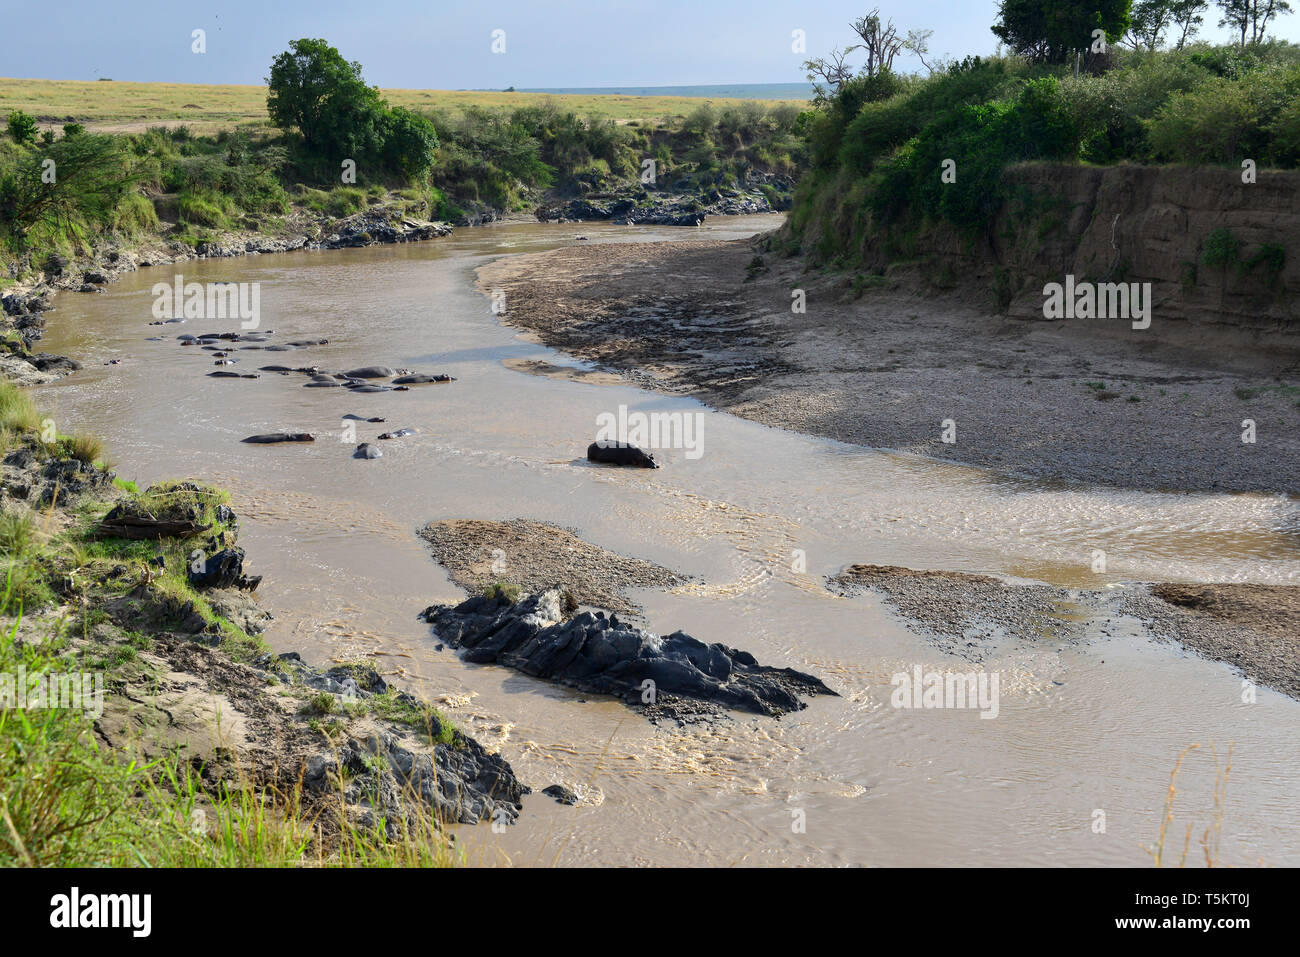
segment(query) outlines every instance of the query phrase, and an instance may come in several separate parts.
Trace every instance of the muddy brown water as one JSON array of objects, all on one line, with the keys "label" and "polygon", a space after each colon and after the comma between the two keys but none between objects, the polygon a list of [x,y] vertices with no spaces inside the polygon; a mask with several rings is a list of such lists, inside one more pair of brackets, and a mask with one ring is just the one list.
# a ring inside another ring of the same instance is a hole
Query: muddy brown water
[{"label": "muddy brown water", "polygon": [[[1207,747],[1235,747],[1219,855],[1226,864],[1300,865],[1295,742],[1300,735],[1300,704],[1268,690],[1243,704],[1239,674],[1148,638],[1137,624],[1063,606],[1088,629],[1085,643],[1005,641],[978,665],[945,656],[874,597],[837,598],[821,583],[851,561],[998,573],[1078,587],[1123,588],[1133,580],[1300,582],[1300,504],[1282,497],[1156,494],[1042,483],[784,432],[636,389],[527,375],[502,365],[509,358],[575,363],[502,327],[474,283],[474,269],[491,258],[553,248],[585,235],[593,242],[744,236],[776,225],[777,216],[716,220],[696,231],[603,225],[510,225],[468,229],[429,243],[208,261],[141,270],[96,295],[60,294],[42,348],[81,359],[84,371],[36,392],[63,431],[92,430],[109,442],[121,474],[141,483],[196,475],[232,489],[252,572],[266,575],[263,597],[277,618],[267,640],[318,662],[368,654],[406,686],[430,696],[537,788],[559,781],[590,787],[588,803],[571,809],[534,794],[513,829],[460,828],[471,861],[582,864],[1142,865],[1157,835],[1170,772],[1183,747],[1204,744],[1183,763],[1169,844],[1180,847],[1190,825],[1196,861],[1200,834],[1212,824],[1215,772]],[[597,545],[664,564],[700,579],[673,592],[638,591],[651,630],[687,632],[751,651],[763,662],[814,671],[841,694],[777,721],[744,716],[712,728],[657,729],[620,704],[559,689],[502,668],[463,665],[449,649],[439,652],[417,613],[430,603],[462,598],[413,534],[428,520],[534,518],[574,527]],[[187,281],[261,282],[262,327],[281,339],[326,336],[330,344],[290,353],[238,351],[240,372],[271,363],[345,369],[374,362],[457,376],[455,384],[373,395],[301,387],[302,377],[213,380],[210,354],[177,345],[174,335],[235,329],[233,321],[150,326],[151,286],[180,272]],[[629,410],[702,413],[704,455],[664,450],[658,472],[599,469],[580,461],[601,413]],[[906,710],[890,707],[891,675],[917,666],[1000,673],[1000,715],[991,721],[970,710]],[[381,460],[353,460],[353,445],[391,428],[418,428],[418,435],[385,443]],[[276,430],[315,432],[315,445],[248,446],[243,436]],[[385,416],[342,442],[344,413]],[[1094,549],[1106,551],[1107,574],[1090,571]]]}]

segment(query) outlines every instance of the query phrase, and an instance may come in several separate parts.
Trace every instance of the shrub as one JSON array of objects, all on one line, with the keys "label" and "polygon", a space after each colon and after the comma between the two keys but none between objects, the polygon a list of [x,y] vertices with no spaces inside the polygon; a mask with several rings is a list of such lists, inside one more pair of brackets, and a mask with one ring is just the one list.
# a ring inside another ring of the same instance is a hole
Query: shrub
[{"label": "shrub", "polygon": [[9,114],[7,124],[8,133],[14,141],[21,145],[28,145],[35,142],[38,131],[38,127],[33,117],[20,110],[15,110]]},{"label": "shrub", "polygon": [[184,193],[177,200],[178,214],[182,222],[217,229],[222,229],[228,227],[228,219],[222,207],[222,201],[218,195],[210,191]]},{"label": "shrub", "polygon": [[13,432],[35,432],[41,428],[42,417],[28,394],[9,382],[0,382],[0,427]]}]

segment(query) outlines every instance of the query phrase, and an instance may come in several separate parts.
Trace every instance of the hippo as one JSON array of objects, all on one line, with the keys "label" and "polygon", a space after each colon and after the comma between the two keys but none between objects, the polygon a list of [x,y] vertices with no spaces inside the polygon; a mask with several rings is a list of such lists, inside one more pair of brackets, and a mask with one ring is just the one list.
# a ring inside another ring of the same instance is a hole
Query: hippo
[{"label": "hippo", "polygon": [[182,341],[181,344],[183,346],[193,346],[197,344],[196,340],[190,340]]},{"label": "hippo", "polygon": [[208,373],[208,377],[229,378],[254,379],[259,378],[258,374],[251,373],[243,374],[232,371],[220,370]]},{"label": "hippo", "polygon": [[380,449],[368,443],[363,443],[358,445],[354,453],[354,458],[372,459],[382,457],[383,453]]},{"label": "hippo", "polygon": [[416,434],[418,430],[412,429],[400,429],[395,431],[385,432],[377,437],[381,440],[386,440],[409,436]]},{"label": "hippo", "polygon": [[355,414],[350,413],[341,416],[341,420],[350,420],[371,423],[382,423],[387,420],[382,417],[365,417]]},{"label": "hippo", "polygon": [[340,383],[330,380],[313,380],[303,384],[303,388],[333,388],[340,387]]},{"label": "hippo", "polygon": [[266,351],[293,351],[293,347],[285,345],[272,345],[266,347]]},{"label": "hippo", "polygon": [[351,386],[351,383],[348,383],[354,393],[378,393],[382,392],[393,391],[393,389],[387,386],[371,385],[361,385]]},{"label": "hippo", "polygon": [[214,361],[214,365],[221,366],[233,365],[237,363],[238,360],[227,358],[219,358]]},{"label": "hippo", "polygon": [[312,339],[296,340],[288,342],[287,345],[294,347],[302,347],[328,344],[329,340],[324,338]]},{"label": "hippo", "polygon": [[314,436],[306,433],[274,433],[249,436],[240,441],[255,444],[268,444],[292,442],[315,442]]},{"label": "hippo", "polygon": [[382,366],[370,366],[350,370],[344,374],[350,378],[367,379],[390,378],[396,375],[396,371],[388,367]]},{"label": "hippo", "polygon": [[589,461],[646,468],[659,468],[652,454],[648,454],[633,445],[606,440],[591,443],[586,453]]},{"label": "hippo", "polygon": [[431,375],[419,374],[400,376],[392,380],[392,384],[397,385],[440,383],[455,381],[454,377],[445,374]]},{"label": "hippo", "polygon": [[292,368],[281,365],[269,365],[265,366],[259,367],[260,371],[284,373],[288,373],[294,371]]},{"label": "hippo", "polygon": [[175,337],[179,340],[184,341],[189,340],[193,340],[197,338],[195,335],[189,334],[182,334]]}]

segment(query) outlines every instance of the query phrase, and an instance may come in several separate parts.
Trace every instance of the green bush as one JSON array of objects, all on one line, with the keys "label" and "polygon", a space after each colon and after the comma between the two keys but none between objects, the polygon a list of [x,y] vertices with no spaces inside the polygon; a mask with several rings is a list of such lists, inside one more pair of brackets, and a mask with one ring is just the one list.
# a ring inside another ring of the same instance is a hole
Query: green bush
[{"label": "green bush", "polygon": [[177,201],[178,215],[183,223],[217,229],[227,228],[229,224],[226,212],[222,207],[222,201],[218,194],[208,191],[196,191],[182,194]]},{"label": "green bush", "polygon": [[1163,161],[1200,163],[1228,163],[1252,152],[1259,142],[1264,118],[1262,105],[1251,84],[1215,77],[1192,91],[1175,94],[1147,124],[1153,156]]},{"label": "green bush", "polygon": [[35,143],[38,127],[33,117],[20,110],[15,110],[8,114],[7,127],[10,136],[17,144],[24,145]]}]

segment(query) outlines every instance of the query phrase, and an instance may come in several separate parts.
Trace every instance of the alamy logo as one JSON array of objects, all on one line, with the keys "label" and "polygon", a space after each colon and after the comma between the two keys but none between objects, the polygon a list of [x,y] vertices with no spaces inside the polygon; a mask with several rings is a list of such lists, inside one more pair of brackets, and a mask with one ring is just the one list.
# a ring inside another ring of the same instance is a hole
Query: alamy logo
[{"label": "alamy logo", "polygon": [[155,319],[204,319],[211,320],[237,318],[241,320],[241,328],[248,330],[260,326],[260,284],[256,282],[241,283],[215,282],[205,283],[193,282],[186,283],[182,275],[177,274],[172,283],[160,282],[152,286],[151,293],[155,297],[152,312]]},{"label": "alamy logo", "polygon": [[892,675],[891,684],[894,689],[891,695],[891,705],[897,709],[979,709],[981,719],[997,718],[1000,709],[999,698],[1000,677],[998,672],[923,672],[921,665],[916,665],[911,673],[902,672]]},{"label": "alamy logo", "polygon": [[78,887],[73,886],[69,894],[56,894],[51,899],[50,926],[56,928],[130,928],[136,938],[149,937],[151,930],[151,894],[81,894]]},{"label": "alamy logo", "polygon": [[75,673],[28,673],[23,665],[14,673],[0,672],[0,709],[37,710],[80,710],[94,720],[103,715],[103,674]]},{"label": "alamy logo", "polygon": [[644,449],[684,449],[686,459],[699,459],[703,453],[703,413],[629,412],[626,405],[619,405],[617,413],[606,412],[596,415],[597,441],[615,442]]},{"label": "alamy logo", "polygon": [[1106,283],[1076,282],[1074,275],[1067,275],[1064,283],[1047,283],[1043,289],[1044,300],[1043,313],[1045,319],[1116,319],[1131,320],[1133,330],[1144,330],[1151,325],[1151,283]]}]

